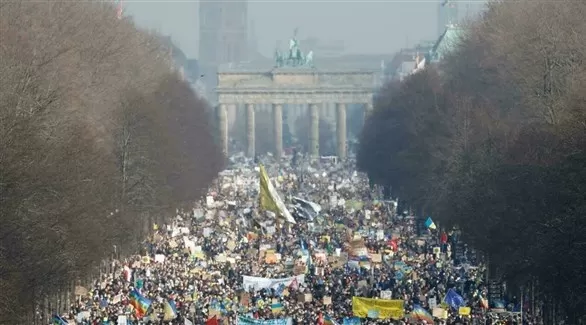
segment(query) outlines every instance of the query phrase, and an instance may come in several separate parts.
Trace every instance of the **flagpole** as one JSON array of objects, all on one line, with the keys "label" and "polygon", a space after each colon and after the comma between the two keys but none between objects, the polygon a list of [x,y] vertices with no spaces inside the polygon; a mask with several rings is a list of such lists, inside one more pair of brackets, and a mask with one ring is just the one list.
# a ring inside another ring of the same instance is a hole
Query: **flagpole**
[{"label": "flagpole", "polygon": [[521,298],[520,307],[521,321],[521,325],[523,324],[523,312],[524,296],[524,289],[525,288],[521,287],[521,295],[520,300]]}]

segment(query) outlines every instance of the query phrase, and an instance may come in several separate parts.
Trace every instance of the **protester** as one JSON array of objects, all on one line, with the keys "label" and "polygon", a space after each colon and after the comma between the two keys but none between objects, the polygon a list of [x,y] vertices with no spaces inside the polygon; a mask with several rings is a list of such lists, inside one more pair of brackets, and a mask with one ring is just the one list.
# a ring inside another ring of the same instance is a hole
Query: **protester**
[{"label": "protester", "polygon": [[[354,161],[336,164],[297,157],[294,166],[286,159],[276,165],[260,158],[271,177],[271,182],[287,203],[295,223],[288,222],[277,213],[264,211],[268,208],[259,206],[259,165],[242,157],[233,157],[231,169],[222,172],[207,196],[191,211],[179,211],[171,224],[153,226],[153,234],[145,241],[142,253],[117,262],[115,272],[102,275],[85,296],[79,296],[66,318],[79,324],[252,324],[256,320],[281,319],[272,324],[362,324],[486,324],[484,269],[482,265],[474,265],[472,257],[457,256],[468,263],[454,262],[452,247],[457,244],[456,232],[444,232],[407,213],[396,213],[396,201],[382,199],[382,190],[370,188],[367,178],[353,170]],[[369,311],[365,317],[355,319],[353,311],[353,297],[374,298],[392,300],[403,305],[399,319],[380,319]],[[145,306],[144,315],[139,311]]]}]

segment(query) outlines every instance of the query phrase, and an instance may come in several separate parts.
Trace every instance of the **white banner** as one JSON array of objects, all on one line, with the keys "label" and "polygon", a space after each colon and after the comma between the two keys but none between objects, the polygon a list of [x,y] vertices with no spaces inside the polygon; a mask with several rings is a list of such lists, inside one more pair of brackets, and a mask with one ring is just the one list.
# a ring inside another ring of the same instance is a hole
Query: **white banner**
[{"label": "white banner", "polygon": [[256,291],[263,289],[269,289],[271,288],[276,289],[282,284],[287,287],[296,279],[298,284],[303,284],[305,279],[305,275],[303,274],[292,277],[276,279],[257,277],[247,276],[243,276],[243,288],[247,291],[253,289]]},{"label": "white banner", "polygon": [[240,316],[239,315],[237,324],[240,325],[292,325],[292,318],[275,319],[267,320],[260,320],[252,318],[244,317],[245,316]]}]

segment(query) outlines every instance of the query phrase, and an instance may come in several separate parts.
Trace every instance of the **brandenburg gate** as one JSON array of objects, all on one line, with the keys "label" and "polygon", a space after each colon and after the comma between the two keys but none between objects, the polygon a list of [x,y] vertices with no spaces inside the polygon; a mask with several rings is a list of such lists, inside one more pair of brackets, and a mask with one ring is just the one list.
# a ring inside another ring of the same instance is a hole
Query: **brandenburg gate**
[{"label": "brandenburg gate", "polygon": [[255,157],[255,105],[272,104],[272,114],[275,148],[274,155],[281,158],[283,151],[283,132],[282,127],[283,105],[309,105],[310,122],[309,151],[312,156],[319,156],[319,111],[324,103],[336,103],[336,146],[337,156],[341,159],[347,158],[347,127],[346,104],[362,104],[366,115],[373,107],[372,101],[375,82],[375,71],[357,70],[321,70],[314,67],[312,51],[304,57],[297,45],[297,41],[293,38],[290,45],[289,56],[283,57],[277,51],[275,66],[264,71],[237,69],[219,70],[218,75],[218,84],[216,91],[218,98],[217,114],[221,143],[224,153],[228,154],[228,131],[227,110],[243,103],[246,110],[246,154],[250,157]]}]

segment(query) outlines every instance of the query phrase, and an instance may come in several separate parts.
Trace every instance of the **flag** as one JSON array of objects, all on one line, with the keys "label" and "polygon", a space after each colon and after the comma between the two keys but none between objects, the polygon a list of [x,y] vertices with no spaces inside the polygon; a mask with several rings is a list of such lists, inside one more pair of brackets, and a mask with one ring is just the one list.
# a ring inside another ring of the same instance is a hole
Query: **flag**
[{"label": "flag", "polygon": [[69,323],[60,316],[56,314],[54,314],[52,318],[52,324],[55,325],[68,325]]},{"label": "flag", "polygon": [[274,303],[272,304],[271,305],[271,310],[273,314],[277,314],[281,313],[284,307],[283,306],[281,303]]},{"label": "flag", "polygon": [[489,309],[489,304],[488,299],[481,297],[480,298],[480,307],[484,309]]},{"label": "flag", "polygon": [[158,323],[159,321],[158,311],[154,308],[149,308],[150,312],[149,312],[143,317],[142,321],[147,323],[151,322]]},{"label": "flag", "polygon": [[214,298],[210,304],[209,310],[215,311],[216,313],[224,315],[227,311],[224,304],[221,302],[215,299]]},{"label": "flag", "polygon": [[323,321],[324,325],[339,325],[336,321],[327,315],[325,315]]},{"label": "flag", "polygon": [[275,294],[280,297],[283,293],[286,287],[285,284],[282,283],[281,282],[275,290]]},{"label": "flag", "polygon": [[297,279],[297,277],[295,277],[291,282],[289,285],[289,289],[296,290],[299,288],[299,283]]},{"label": "flag", "polygon": [[168,321],[175,319],[178,315],[175,302],[172,300],[166,300],[164,306],[164,316],[163,320]]},{"label": "flag", "polygon": [[460,308],[458,307],[464,306],[464,301],[463,297],[458,294],[453,288],[450,288],[446,294],[444,298],[444,302],[451,307],[455,309]]},{"label": "flag", "polygon": [[429,217],[428,217],[425,222],[425,226],[429,229],[435,230],[437,228],[435,224],[431,218]]},{"label": "flag", "polygon": [[148,299],[142,296],[138,291],[134,290],[130,292],[129,303],[134,307],[137,317],[140,318],[144,316],[147,312],[150,307],[151,303],[152,302]]},{"label": "flag", "polygon": [[432,316],[429,312],[419,305],[415,305],[413,310],[411,313],[411,317],[416,320],[424,321],[428,324],[434,324],[434,320]]},{"label": "flag", "polygon": [[295,206],[297,213],[300,218],[311,220],[318,216],[322,209],[320,205],[314,202],[309,201],[296,197],[292,197],[292,201]]},{"label": "flag", "polygon": [[288,210],[274,187],[270,181],[269,177],[263,165],[260,165],[260,188],[259,192],[260,206],[263,210],[272,212],[280,216],[284,217],[287,222],[295,224],[296,223],[294,219]]},{"label": "flag", "polygon": [[219,323],[218,319],[216,315],[214,315],[214,316],[210,318],[206,321],[205,325],[219,325]]}]

